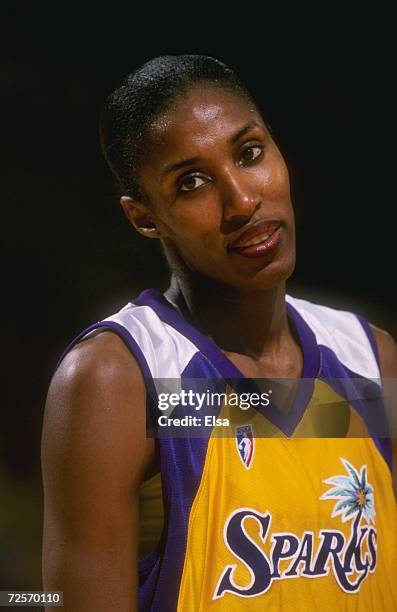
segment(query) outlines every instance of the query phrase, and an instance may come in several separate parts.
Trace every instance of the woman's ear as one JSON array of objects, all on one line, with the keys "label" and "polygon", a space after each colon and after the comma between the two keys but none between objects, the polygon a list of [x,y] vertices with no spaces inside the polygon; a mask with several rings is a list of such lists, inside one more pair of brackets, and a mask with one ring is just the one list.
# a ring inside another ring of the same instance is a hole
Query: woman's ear
[{"label": "woman's ear", "polygon": [[126,196],[121,196],[120,203],[127,218],[137,231],[143,235],[150,238],[159,238],[161,235],[153,215],[149,209],[146,206],[130,197]]}]

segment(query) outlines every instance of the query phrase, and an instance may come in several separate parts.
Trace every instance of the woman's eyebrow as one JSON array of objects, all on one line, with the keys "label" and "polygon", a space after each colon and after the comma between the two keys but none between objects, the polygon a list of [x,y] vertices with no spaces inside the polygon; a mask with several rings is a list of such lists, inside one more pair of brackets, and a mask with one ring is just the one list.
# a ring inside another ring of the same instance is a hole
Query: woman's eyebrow
[{"label": "woman's eyebrow", "polygon": [[175,163],[173,163],[166,165],[162,173],[163,177],[168,174],[177,170],[184,167],[189,166],[196,164],[200,162],[201,158],[196,156],[191,158],[185,159]]},{"label": "woman's eyebrow", "polygon": [[256,127],[260,127],[258,123],[254,121],[253,121],[246,124],[228,139],[230,144],[234,144],[236,142],[243,136],[248,132]]}]

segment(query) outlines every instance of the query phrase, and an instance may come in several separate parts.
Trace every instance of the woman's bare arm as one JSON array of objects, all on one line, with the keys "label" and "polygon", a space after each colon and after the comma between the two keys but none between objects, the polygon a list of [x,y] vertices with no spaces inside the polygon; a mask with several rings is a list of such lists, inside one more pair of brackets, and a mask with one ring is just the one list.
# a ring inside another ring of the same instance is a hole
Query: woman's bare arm
[{"label": "woman's bare arm", "polygon": [[121,340],[111,332],[104,332],[77,345],[64,359],[51,382],[44,417],[42,444],[42,465],[44,486],[43,589],[64,591],[64,612],[132,611],[137,608],[138,505],[137,500],[138,488],[144,474],[153,459],[154,449],[153,441],[146,439],[145,388],[139,367]]}]

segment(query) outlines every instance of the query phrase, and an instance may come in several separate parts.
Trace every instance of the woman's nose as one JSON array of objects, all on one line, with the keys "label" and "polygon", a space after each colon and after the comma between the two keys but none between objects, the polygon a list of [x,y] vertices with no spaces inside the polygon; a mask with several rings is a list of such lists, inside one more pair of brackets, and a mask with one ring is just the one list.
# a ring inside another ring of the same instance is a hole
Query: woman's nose
[{"label": "woman's nose", "polygon": [[256,188],[255,182],[253,176],[242,176],[242,171],[235,173],[230,171],[225,175],[222,193],[223,205],[223,217],[225,222],[231,222],[241,217],[246,220],[250,218],[260,203],[260,197]]}]

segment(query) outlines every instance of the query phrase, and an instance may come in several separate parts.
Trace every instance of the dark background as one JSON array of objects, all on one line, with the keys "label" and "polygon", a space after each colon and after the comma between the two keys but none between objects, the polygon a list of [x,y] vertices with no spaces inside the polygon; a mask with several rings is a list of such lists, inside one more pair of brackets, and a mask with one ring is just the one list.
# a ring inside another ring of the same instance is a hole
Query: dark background
[{"label": "dark background", "polygon": [[391,220],[395,204],[394,175],[389,129],[393,116],[388,108],[390,63],[386,37],[374,48],[371,29],[362,35],[359,27],[334,29],[325,37],[321,21],[314,30],[297,29],[292,39],[282,23],[270,41],[268,24],[257,22],[255,15],[233,27],[222,23],[209,32],[210,13],[202,8],[186,17],[179,27],[166,25],[157,13],[156,22],[110,12],[96,13],[40,14],[34,4],[29,8],[9,8],[2,23],[2,52],[0,62],[2,173],[0,186],[4,250],[2,275],[3,321],[3,398],[0,439],[0,589],[39,589],[42,507],[39,457],[41,424],[46,391],[56,360],[65,345],[85,326],[120,308],[126,301],[148,286],[166,287],[167,271],[154,244],[132,233],[118,204],[112,179],[101,156],[97,133],[98,115],[103,99],[131,69],[158,54],[199,53],[216,56],[232,66],[260,95],[291,172],[293,199],[297,216],[298,264],[288,290],[293,294],[362,313],[373,322],[397,335],[396,296],[394,281],[394,229]]}]

